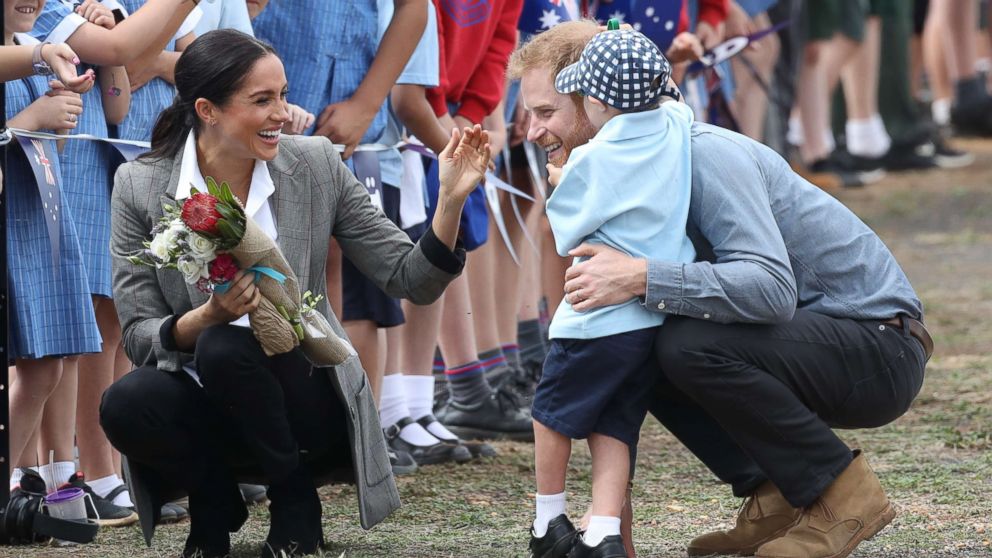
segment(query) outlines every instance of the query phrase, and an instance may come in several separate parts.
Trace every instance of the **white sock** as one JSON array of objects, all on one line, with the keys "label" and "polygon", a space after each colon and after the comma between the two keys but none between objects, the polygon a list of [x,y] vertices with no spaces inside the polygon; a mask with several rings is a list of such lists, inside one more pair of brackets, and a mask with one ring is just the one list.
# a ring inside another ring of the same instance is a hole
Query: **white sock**
[{"label": "white sock", "polygon": [[20,482],[23,475],[21,468],[15,468],[12,473],[10,477],[10,489],[11,491],[18,486]]},{"label": "white sock", "polygon": [[798,117],[793,116],[789,118],[786,138],[788,143],[794,146],[798,146],[805,143],[804,133],[801,121]]},{"label": "white sock", "polygon": [[64,461],[62,462],[57,462],[40,466],[39,473],[44,480],[48,489],[52,492],[68,482],[69,478],[75,473],[75,463],[72,461]]},{"label": "white sock", "polygon": [[620,535],[620,529],[621,521],[619,517],[601,516],[592,515],[590,518],[586,532],[583,536],[583,540],[587,546],[594,547],[601,543],[605,537],[615,535]]},{"label": "white sock", "polygon": [[386,428],[391,426],[404,417],[410,416],[410,412],[407,407],[404,392],[404,383],[402,374],[396,373],[384,376],[382,383],[379,409],[381,426]]},{"label": "white sock", "polygon": [[411,418],[417,420],[427,415],[432,413],[433,405],[435,378],[431,375],[422,376],[416,375],[406,375],[403,377],[406,399],[406,403],[409,409]]},{"label": "white sock", "polygon": [[[404,375],[399,373],[395,373],[383,377],[380,410],[380,420],[383,427],[388,427],[394,425],[401,419],[411,415],[406,403]],[[413,423],[404,427],[400,432],[400,438],[409,443],[420,446],[430,446],[436,444],[440,441],[417,423]]]},{"label": "white sock", "polygon": [[[85,482],[99,497],[106,498],[108,494],[119,486],[123,485],[123,481],[115,474],[91,481]],[[127,490],[117,495],[111,502],[115,505],[123,507],[133,507],[134,505]]]},{"label": "white sock", "polygon": [[[435,381],[433,375],[422,376],[412,375],[404,375],[403,378],[405,391],[406,403],[412,419],[417,420],[432,413]],[[439,422],[435,421],[426,428],[429,433],[439,440],[455,441],[459,438]]]},{"label": "white sock", "polygon": [[880,115],[876,113],[867,119],[859,120],[848,120],[845,126],[848,151],[854,155],[873,158],[881,157],[888,151],[891,145],[891,139],[886,130]]},{"label": "white sock", "polygon": [[550,521],[566,512],[566,494],[563,492],[558,494],[548,495],[536,494],[536,517],[534,521],[533,526],[535,536],[539,538],[546,535]]},{"label": "white sock", "polygon": [[941,99],[934,99],[931,104],[931,112],[934,123],[940,126],[944,126],[950,123],[950,119],[952,100],[951,98],[943,98]]}]

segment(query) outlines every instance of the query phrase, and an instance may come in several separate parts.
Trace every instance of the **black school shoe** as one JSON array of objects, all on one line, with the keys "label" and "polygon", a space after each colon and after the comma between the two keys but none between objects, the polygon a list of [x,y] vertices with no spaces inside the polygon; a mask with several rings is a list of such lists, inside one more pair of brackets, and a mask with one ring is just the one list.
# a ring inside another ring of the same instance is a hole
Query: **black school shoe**
[{"label": "black school shoe", "polygon": [[[441,442],[448,445],[465,447],[469,452],[472,458],[487,457],[494,457],[498,455],[497,451],[489,444],[484,442],[475,442],[460,440],[462,439],[449,440],[438,438]],[[441,424],[433,414],[427,414],[416,421],[430,433],[429,426],[434,423]]]},{"label": "black school shoe", "polygon": [[471,404],[462,403],[452,400],[438,413],[438,419],[450,431],[462,439],[484,440],[491,439],[504,439],[533,442],[534,438],[532,421],[529,411],[523,408],[519,400],[513,394],[498,388],[490,396]]},{"label": "black school shoe", "polygon": [[596,547],[591,547],[585,544],[581,537],[576,537],[576,541],[567,558],[627,558],[626,550],[620,535],[606,536]]},{"label": "black school shoe", "polygon": [[539,538],[534,535],[533,526],[531,530],[531,537],[529,545],[529,558],[566,558],[575,544],[579,534],[565,514],[561,514],[550,521],[545,536]]},{"label": "black school shoe", "polygon": [[471,460],[472,456],[468,449],[461,446],[446,444],[440,441],[428,446],[415,445],[402,439],[400,435],[402,429],[414,423],[410,417],[405,417],[390,426],[382,430],[389,447],[395,451],[399,450],[410,454],[418,466],[438,464],[452,461],[462,463]]},{"label": "black school shoe", "polygon": [[387,446],[387,454],[389,458],[393,476],[407,475],[415,473],[418,467],[416,461],[407,453],[403,451],[395,451]]}]

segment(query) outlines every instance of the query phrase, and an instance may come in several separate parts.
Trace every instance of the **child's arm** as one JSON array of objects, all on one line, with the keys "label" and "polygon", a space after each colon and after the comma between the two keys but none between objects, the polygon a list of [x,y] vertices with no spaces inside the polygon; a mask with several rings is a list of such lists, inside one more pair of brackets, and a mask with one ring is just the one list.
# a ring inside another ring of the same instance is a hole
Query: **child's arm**
[{"label": "child's arm", "polygon": [[[76,28],[64,41],[72,47],[83,61],[100,66],[118,66],[128,64],[149,49],[162,51],[195,6],[194,0],[149,0],[138,10],[112,29],[88,22],[87,13],[103,7],[94,0],[87,0],[74,11],[87,20]],[[53,17],[61,21],[65,18],[56,11],[45,10],[41,19]],[[48,24],[52,30],[56,26]]]},{"label": "child's arm", "polygon": [[174,51],[155,50],[154,45],[143,53],[140,57],[127,65],[128,74],[132,84],[132,91],[135,91],[155,78],[160,78],[171,84],[175,84],[175,66],[184,49],[195,40],[196,36],[192,31],[176,40]]},{"label": "child's arm", "polygon": [[415,136],[429,148],[436,153],[441,153],[448,141],[450,128],[446,130],[439,121],[425,96],[425,87],[420,85],[402,84],[393,87],[390,98],[391,105],[397,117],[411,135]]},{"label": "child's arm", "polygon": [[131,99],[131,88],[126,70],[121,66],[106,66],[100,67],[97,73],[103,107],[107,123],[113,125],[121,124],[129,112]]},{"label": "child's arm", "polygon": [[408,61],[423,33],[427,21],[426,0],[394,0],[395,9],[393,17],[379,45],[378,51],[368,72],[352,96],[347,100],[327,106],[317,119],[317,127],[313,134],[329,137],[332,141],[346,146],[343,158],[349,158],[368,128]]},{"label": "child's arm", "polygon": [[48,130],[53,130],[57,133],[62,133],[75,129],[80,115],[83,109],[83,104],[80,96],[73,92],[64,90],[50,92],[38,98],[24,109],[9,120],[10,127],[23,129],[31,131]]},{"label": "child's arm", "polygon": [[[67,44],[46,44],[41,47],[41,57],[54,71],[62,86],[78,93],[84,93],[92,87],[93,73],[90,69],[83,74],[77,76],[76,65],[79,61],[75,53]],[[33,59],[35,45],[13,45],[0,47],[0,81],[10,81],[34,74]]]}]

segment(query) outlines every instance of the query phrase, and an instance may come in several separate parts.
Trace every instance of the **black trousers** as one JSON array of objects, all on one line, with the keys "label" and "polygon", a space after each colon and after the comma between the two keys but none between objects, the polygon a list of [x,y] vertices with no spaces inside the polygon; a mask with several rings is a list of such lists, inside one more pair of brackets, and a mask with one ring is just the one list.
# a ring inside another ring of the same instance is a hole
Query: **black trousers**
[{"label": "black trousers", "polygon": [[838,319],[799,309],[790,322],[776,325],[724,324],[673,316],[661,327],[655,347],[662,371],[649,411],[699,458],[719,479],[732,485],[736,496],[745,497],[766,480],[771,480],[794,507],[808,507],[852,460],[851,450],[838,438],[831,428],[869,428],[884,425],[904,414],[921,388],[926,358],[921,344],[905,330],[875,321]]},{"label": "black trousers", "polygon": [[301,450],[314,457],[336,453],[341,462],[349,462],[347,413],[324,369],[314,369],[299,350],[267,358],[249,329],[223,325],[206,329],[198,339],[194,359],[203,388],[184,372],[171,373],[158,370],[154,365],[140,367],[120,379],[105,392],[100,408],[101,423],[111,443],[130,459],[153,471],[159,479],[191,494],[221,478],[233,484],[233,471],[255,471],[273,485],[285,479],[299,467]]}]

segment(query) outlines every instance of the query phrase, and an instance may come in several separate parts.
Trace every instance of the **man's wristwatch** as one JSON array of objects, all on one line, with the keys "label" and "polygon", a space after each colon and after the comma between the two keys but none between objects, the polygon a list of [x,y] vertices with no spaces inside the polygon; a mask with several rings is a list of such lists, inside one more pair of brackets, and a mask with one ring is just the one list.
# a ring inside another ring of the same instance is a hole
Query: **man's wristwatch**
[{"label": "man's wristwatch", "polygon": [[50,76],[54,75],[54,72],[49,64],[42,59],[42,50],[44,46],[51,43],[44,42],[36,45],[33,52],[32,63],[35,74],[43,76]]}]

